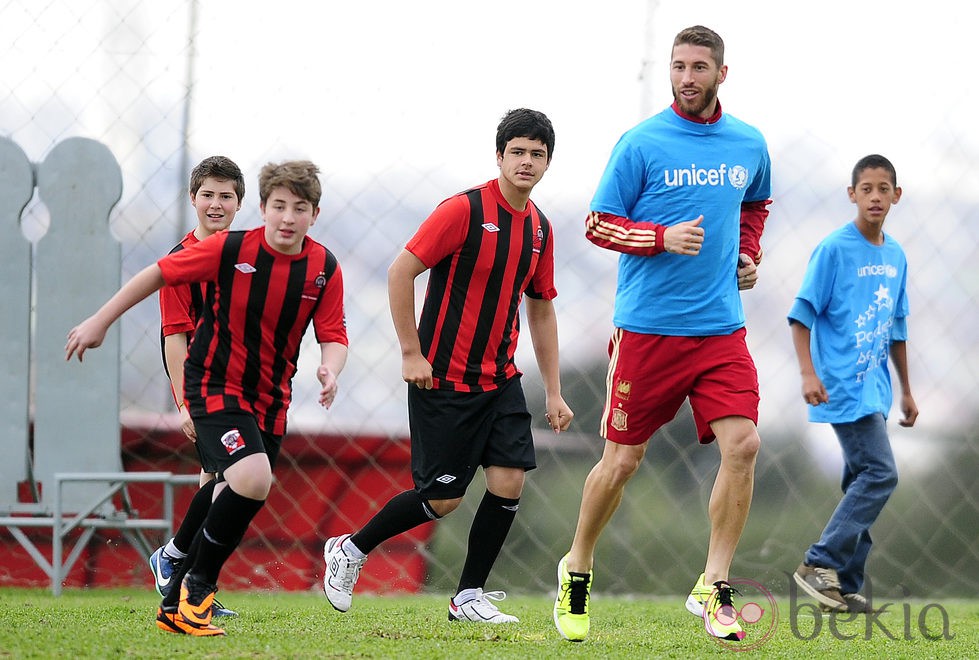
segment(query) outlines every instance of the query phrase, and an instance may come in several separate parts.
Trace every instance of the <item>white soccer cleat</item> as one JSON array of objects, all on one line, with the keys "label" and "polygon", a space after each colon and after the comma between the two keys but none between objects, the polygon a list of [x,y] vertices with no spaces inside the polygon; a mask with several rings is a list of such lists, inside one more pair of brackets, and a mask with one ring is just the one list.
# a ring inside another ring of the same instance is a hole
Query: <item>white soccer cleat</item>
[{"label": "white soccer cleat", "polygon": [[450,621],[465,621],[496,624],[509,623],[519,623],[519,618],[502,612],[489,600],[503,601],[506,597],[505,591],[497,591],[483,592],[482,589],[477,589],[475,598],[460,604],[456,604],[454,598],[450,599],[448,615]]},{"label": "white soccer cleat", "polygon": [[346,534],[329,538],[324,547],[324,558],[326,566],[323,583],[326,596],[333,607],[340,612],[347,612],[351,605],[353,589],[359,576],[359,572],[368,558],[355,559],[348,556],[342,549],[342,544],[351,534]]}]

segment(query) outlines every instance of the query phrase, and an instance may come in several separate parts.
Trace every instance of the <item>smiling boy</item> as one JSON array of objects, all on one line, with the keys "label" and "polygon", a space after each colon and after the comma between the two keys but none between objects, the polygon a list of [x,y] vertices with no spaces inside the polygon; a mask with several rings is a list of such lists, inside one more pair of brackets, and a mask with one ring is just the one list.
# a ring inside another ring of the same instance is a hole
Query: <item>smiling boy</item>
[{"label": "smiling boy", "polygon": [[[160,291],[161,334],[164,368],[170,380],[172,394],[178,410],[181,430],[190,441],[196,442],[196,432],[184,396],[184,363],[189,345],[209,292],[206,283],[188,283],[163,287]],[[197,217],[197,225],[170,252],[178,252],[228,228],[240,209],[245,190],[243,173],[235,162],[225,156],[211,156],[202,160],[190,173],[189,197]],[[212,501],[216,475],[205,470],[202,463],[199,490],[192,499],[174,537],[150,555],[149,562],[157,591],[164,598],[172,588],[179,588],[172,578],[188,554],[194,537],[202,524]],[[214,616],[233,616],[237,613],[214,600]]]},{"label": "smiling boy", "polygon": [[272,473],[286,428],[286,416],[291,400],[291,385],[304,332],[311,322],[322,352],[317,374],[321,387],[318,403],[329,409],[337,393],[337,377],[346,362],[347,344],[343,304],[343,280],[338,262],[330,251],[306,235],[318,217],[321,192],[317,166],[308,161],[291,161],[263,166],[259,177],[260,207],[265,226],[246,231],[220,232],[203,241],[165,257],[139,272],[93,315],[68,332],[66,359],[101,345],[108,327],[127,310],[165,285],[204,282],[213,288],[185,362],[185,395],[197,435],[197,445],[205,470],[218,474],[213,503],[175,580],[182,586],[167,593],[157,613],[157,626],[168,632],[198,636],[224,635],[224,631],[210,623],[220,569],[239,544],[252,520],[264,504],[272,484]]}]

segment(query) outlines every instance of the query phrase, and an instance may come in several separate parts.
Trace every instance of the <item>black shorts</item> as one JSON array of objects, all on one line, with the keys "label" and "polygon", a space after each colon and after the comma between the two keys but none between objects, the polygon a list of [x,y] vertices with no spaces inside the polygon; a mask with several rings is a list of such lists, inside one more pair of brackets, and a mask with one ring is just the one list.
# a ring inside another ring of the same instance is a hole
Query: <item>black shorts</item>
[{"label": "black shorts", "polygon": [[193,419],[197,437],[196,445],[202,467],[206,472],[222,474],[229,467],[244,457],[258,453],[265,453],[268,457],[271,467],[274,468],[281,446],[282,437],[261,431],[253,414],[242,411],[222,411]]},{"label": "black shorts", "polygon": [[479,466],[514,467],[532,471],[536,466],[530,418],[519,376],[509,380],[499,388],[488,392],[472,393],[432,389],[424,391],[411,384],[408,389],[408,407],[411,441],[411,466],[415,488],[425,499],[453,499],[464,495]]}]

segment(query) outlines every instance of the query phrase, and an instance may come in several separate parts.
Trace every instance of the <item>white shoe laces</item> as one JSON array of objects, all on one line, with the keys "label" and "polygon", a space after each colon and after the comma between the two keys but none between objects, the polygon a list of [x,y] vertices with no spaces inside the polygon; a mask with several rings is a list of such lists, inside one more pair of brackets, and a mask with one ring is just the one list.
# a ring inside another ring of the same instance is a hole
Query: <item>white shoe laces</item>
[{"label": "white shoe laces", "polygon": [[838,576],[837,571],[829,568],[813,567],[813,569],[817,576],[829,587],[839,590],[841,587]]},{"label": "white shoe laces", "polygon": [[484,621],[493,623],[516,622],[517,618],[500,611],[490,600],[501,601],[506,598],[506,593],[502,591],[494,591],[484,592],[481,588],[477,588],[474,598],[459,606],[462,617],[472,621]]},{"label": "white shoe laces", "polygon": [[499,609],[489,600],[501,601],[506,599],[506,592],[498,590],[496,591],[483,592],[482,589],[477,589],[476,597],[475,600],[479,602],[479,604],[495,612],[499,612]]},{"label": "white shoe laces", "polygon": [[336,563],[336,570],[332,572],[339,582],[339,589],[347,593],[352,593],[353,587],[359,576],[359,572],[367,559],[357,560],[346,555],[343,550],[342,542],[337,544],[336,549],[337,551],[333,558]]}]

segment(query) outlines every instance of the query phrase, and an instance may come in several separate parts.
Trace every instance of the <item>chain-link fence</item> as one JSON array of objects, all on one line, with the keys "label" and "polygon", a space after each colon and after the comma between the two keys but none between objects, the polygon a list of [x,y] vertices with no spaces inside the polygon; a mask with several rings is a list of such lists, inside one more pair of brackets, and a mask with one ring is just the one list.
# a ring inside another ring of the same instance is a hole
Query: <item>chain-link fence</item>
[{"label": "chain-link fence", "polygon": [[[750,341],[761,379],[763,440],[754,505],[733,571],[775,584],[794,568],[838,501],[839,451],[829,428],[807,424],[786,317],[811,250],[823,236],[854,216],[845,192],[851,166],[865,153],[882,152],[894,161],[905,194],[885,228],[903,244],[910,262],[910,355],[912,382],[922,416],[914,429],[890,429],[903,480],[876,527],[870,572],[881,585],[906,585],[915,595],[976,592],[974,533],[979,512],[977,406],[979,140],[968,121],[978,98],[952,62],[972,61],[964,43],[951,43],[942,24],[958,5],[942,1],[894,10],[886,3],[826,5],[802,27],[791,6],[737,13],[725,3],[703,3],[696,15],[679,2],[570,3],[498,3],[468,10],[452,2],[277,3],[272,7],[218,1],[0,0],[0,130],[37,162],[63,138],[80,134],[106,143],[121,165],[125,189],[110,226],[123,247],[123,280],[163,254],[194,225],[185,184],[190,168],[204,156],[220,153],[234,158],[246,173],[247,190],[237,228],[258,225],[256,174],[266,161],[309,157],[321,166],[325,193],[320,220],[310,233],[339,256],[346,280],[350,357],[337,402],[327,414],[316,405],[315,350],[303,349],[290,424],[296,440],[330,466],[335,446],[311,441],[318,436],[340,437],[354,449],[365,438],[402,439],[407,426],[399,353],[387,310],[385,269],[420,222],[443,197],[495,176],[493,136],[498,118],[510,107],[529,106],[549,113],[558,133],[554,162],[534,197],[555,225],[564,393],[577,414],[573,433],[552,438],[540,425],[539,469],[531,474],[519,517],[492,578],[515,590],[550,590],[554,563],[570,544],[583,477],[601,452],[596,430],[603,397],[616,258],[583,238],[583,216],[609,151],[621,132],[670,101],[665,61],[674,32],[698,21],[716,28],[728,43],[729,76],[720,91],[725,110],[760,127],[773,156],[774,189],[760,285],[744,296]],[[701,570],[707,540],[706,503],[717,462],[716,448],[696,446],[687,410],[657,437],[598,550],[598,590],[680,593]],[[149,442],[176,423],[159,349],[159,317],[155,301],[146,301],[122,319],[122,421]],[[477,496],[475,484],[466,507],[440,523],[423,551],[430,589],[453,588]],[[22,231],[34,243],[43,241],[49,217],[36,198],[23,213]],[[528,340],[517,353],[535,413],[543,401]],[[279,493],[286,511],[328,497],[309,479],[308,492]],[[319,569],[314,555],[300,571],[311,586]],[[283,469],[303,471],[304,461],[290,460],[287,440]],[[365,512],[384,503],[367,499]]]}]

